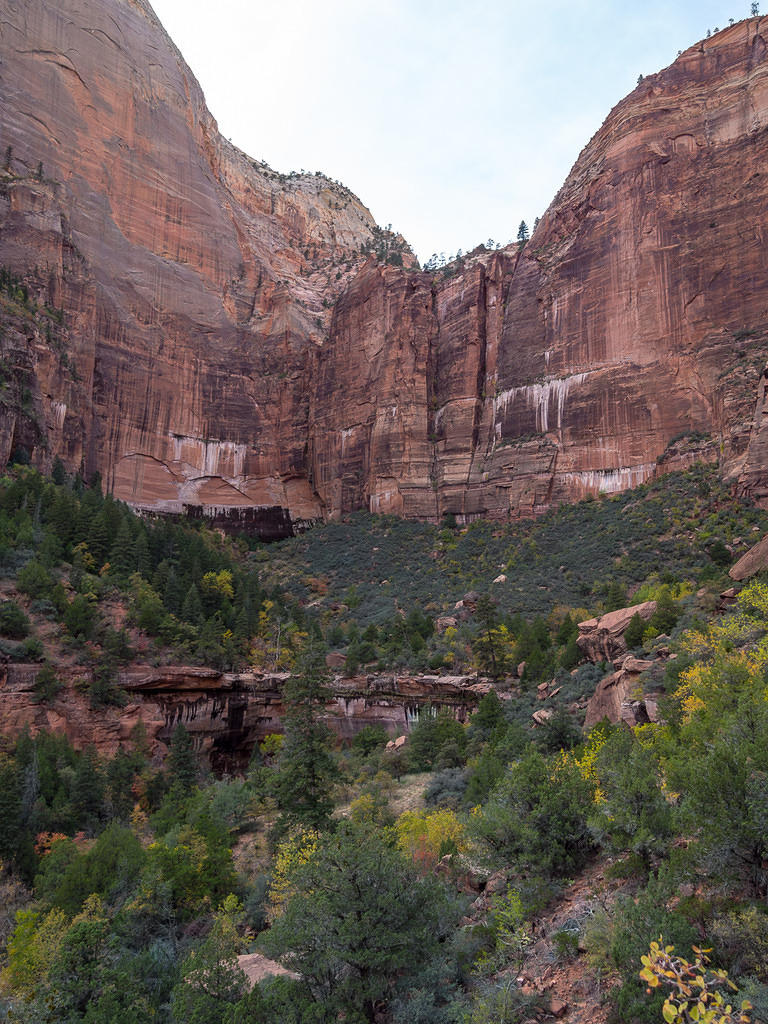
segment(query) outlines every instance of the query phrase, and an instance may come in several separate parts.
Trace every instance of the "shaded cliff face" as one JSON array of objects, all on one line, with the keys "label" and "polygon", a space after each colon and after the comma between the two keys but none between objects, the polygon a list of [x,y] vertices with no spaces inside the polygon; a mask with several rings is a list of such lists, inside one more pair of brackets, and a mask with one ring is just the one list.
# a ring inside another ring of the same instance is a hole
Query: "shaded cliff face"
[{"label": "shaded cliff face", "polygon": [[[319,175],[284,177],[251,160],[220,137],[193,76],[144,0],[3,0],[0,131],[4,171],[0,176],[0,262],[25,278],[34,297],[66,312],[69,375],[39,333],[26,338],[39,385],[34,398],[49,450],[35,453],[43,464],[59,453],[69,465],[101,473],[116,495],[142,506],[181,511],[185,505],[285,507],[298,519],[321,514],[306,475],[308,352],[325,336],[328,306],[361,261],[360,248],[372,241],[374,224],[369,213],[348,190]],[[3,457],[8,455],[15,427],[9,424]]]},{"label": "shaded cliff face", "polygon": [[718,459],[743,492],[768,497],[761,375],[768,350],[765,244],[768,210],[768,22],[747,20],[686,51],[669,69],[647,78],[613,112],[585,149],[527,246],[473,255],[438,275],[385,265],[361,254],[381,241],[369,213],[349,191],[321,176],[280,176],[222,140],[194,78],[144,0],[2,0],[0,72],[0,262],[28,282],[36,311],[0,298],[1,355],[14,369],[12,399],[0,404],[0,459],[22,445],[45,470],[57,455],[71,468],[100,472],[115,495],[145,509],[203,513],[277,537],[301,521],[362,508],[414,517],[517,515],[599,491],[616,491],[697,457]]},{"label": "shaded cliff face", "polygon": [[[198,754],[218,773],[246,770],[255,746],[269,734],[282,733],[284,713],[283,688],[289,674],[222,673],[213,669],[185,666],[152,667],[136,664],[120,674],[119,681],[128,701],[121,707],[102,707],[95,711],[76,684],[83,681],[65,670],[59,676],[67,685],[52,703],[41,704],[33,689],[40,666],[36,664],[0,665],[0,696],[3,712],[0,722],[0,736],[16,737],[27,728],[33,735],[42,730],[65,736],[78,750],[93,745],[102,756],[111,757],[134,740],[139,726],[156,761],[163,759],[175,728],[181,722],[193,737]],[[337,740],[347,742],[368,725],[382,725],[391,736],[406,735],[424,708],[441,708],[464,723],[490,688],[489,680],[478,682],[476,676],[438,676],[385,674],[333,679],[324,718]]]},{"label": "shaded cliff face", "polygon": [[[316,485],[328,508],[334,513],[362,504],[407,515],[514,515],[600,491],[614,491],[638,484],[661,468],[677,468],[694,458],[720,459],[744,492],[763,495],[766,479],[759,379],[766,359],[768,186],[768,68],[765,22],[752,18],[685,52],[669,69],[645,79],[612,113],[584,152],[527,245],[471,258],[452,278],[366,272],[358,277],[337,305],[329,342],[322,350],[312,424]],[[341,401],[332,385],[342,375],[351,384],[353,401]]]}]

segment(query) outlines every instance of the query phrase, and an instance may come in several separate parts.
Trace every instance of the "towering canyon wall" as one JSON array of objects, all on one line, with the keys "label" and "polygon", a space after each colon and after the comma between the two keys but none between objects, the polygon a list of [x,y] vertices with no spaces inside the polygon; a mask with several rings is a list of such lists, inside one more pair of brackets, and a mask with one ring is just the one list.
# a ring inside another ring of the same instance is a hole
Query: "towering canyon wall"
[{"label": "towering canyon wall", "polygon": [[768,481],[760,380],[768,352],[768,293],[764,237],[768,223],[768,22],[745,20],[686,51],[670,68],[647,78],[615,108],[580,158],[527,245],[476,253],[436,274],[386,263],[374,256],[381,235],[367,210],[344,188],[320,175],[280,176],[222,140],[193,76],[143,0],[0,0],[0,160],[0,263],[25,280],[39,306],[64,312],[54,331],[0,303],[2,360],[24,375],[18,402],[0,402],[0,459],[22,442],[44,469],[57,457],[87,473],[98,470],[115,494],[141,508],[251,517],[262,531],[362,507],[414,517],[515,515],[602,490],[620,490],[696,455],[716,459],[743,491],[763,496]]},{"label": "towering canyon wall", "polygon": [[[217,507],[282,506],[299,518],[319,516],[321,509],[306,474],[308,355],[325,337],[330,304],[362,260],[360,249],[372,242],[375,225],[367,209],[347,190],[321,175],[283,176],[248,158],[220,136],[194,78],[144,0],[1,0],[0,147],[6,169],[0,178],[0,262],[25,278],[37,298],[65,312],[67,355],[65,369],[44,338],[29,337],[37,381],[36,404],[48,445],[34,454],[45,463],[57,455],[88,473],[98,470],[115,494],[140,506],[178,511],[185,505]],[[6,458],[14,439],[14,424],[5,426]]]},{"label": "towering canyon wall", "polygon": [[[585,149],[527,246],[473,257],[446,276],[411,278],[406,305],[404,276],[382,271],[361,273],[336,306],[329,344],[323,346],[311,424],[316,487],[331,512],[362,503],[408,515],[510,515],[596,492],[621,490],[694,456],[721,459],[725,473],[762,497],[766,479],[765,440],[759,441],[762,407],[753,415],[766,358],[768,185],[768,67],[763,20],[742,22],[685,52],[670,68],[644,80],[612,113]],[[362,400],[342,403],[333,386],[342,374],[356,385]]]}]

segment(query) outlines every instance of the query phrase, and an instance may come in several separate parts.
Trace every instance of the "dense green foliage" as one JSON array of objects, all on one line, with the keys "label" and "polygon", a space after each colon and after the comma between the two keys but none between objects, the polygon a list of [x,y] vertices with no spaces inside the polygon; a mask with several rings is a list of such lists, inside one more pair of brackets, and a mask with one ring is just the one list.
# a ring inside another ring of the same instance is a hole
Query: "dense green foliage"
[{"label": "dense green foliage", "polygon": [[[271,548],[172,521],[147,522],[58,468],[56,482],[18,465],[0,484],[0,568],[8,583],[0,610],[0,648],[6,657],[37,662],[32,699],[45,705],[63,698],[63,656],[80,664],[83,692],[94,707],[122,702],[117,671],[135,656],[217,665],[293,669],[285,690],[285,737],[267,737],[243,779],[208,778],[183,725],[176,728],[164,767],[152,763],[140,729],[112,758],[74,749],[60,736],[24,733],[0,744],[0,860],[18,887],[7,914],[1,979],[11,1020],[34,1022],[321,1022],[389,1020],[394,1024],[487,1024],[537,1015],[514,980],[531,946],[532,923],[565,884],[599,858],[623,893],[561,932],[557,955],[588,958],[583,968],[620,980],[610,993],[615,1021],[658,1021],[661,996],[648,996],[639,977],[640,959],[660,934],[684,953],[702,939],[763,1015],[768,1007],[768,690],[768,587],[759,580],[744,587],[730,612],[714,614],[729,545],[765,519],[754,509],[731,500],[703,467],[614,498],[585,502],[530,523],[427,526],[356,516]],[[335,744],[321,720],[327,700],[326,644],[347,654],[347,672],[366,666],[478,670],[497,681],[465,726],[449,711],[423,708],[404,748],[387,752],[385,730],[368,726],[347,746]],[[663,652],[637,685],[661,698],[664,725],[580,727],[585,701],[611,666],[584,664],[575,641],[580,618],[651,597],[658,603],[652,620],[632,623],[631,644],[639,653]],[[469,873],[504,871],[509,889],[486,895],[486,914],[458,926],[470,900],[456,901]],[[250,948],[270,952],[301,977],[281,976],[250,987],[235,958]],[[397,805],[411,771],[425,772],[426,808]],[[531,729],[532,711],[552,713],[543,725]],[[503,568],[508,583],[489,584]]]},{"label": "dense green foliage", "polygon": [[330,752],[331,733],[321,718],[328,698],[326,686],[328,675],[324,659],[324,650],[316,642],[310,644],[299,660],[283,691],[285,705],[284,726],[285,732],[275,784],[275,796],[282,815],[283,828],[290,825],[312,828],[327,826],[333,809],[332,784],[335,773],[335,764]]},{"label": "dense green foliage", "polygon": [[420,875],[412,862],[397,851],[384,845],[373,832],[350,825],[341,825],[334,835],[323,841],[313,856],[296,871],[293,880],[296,891],[266,937],[267,949],[276,955],[290,954],[289,962],[310,984],[315,1000],[321,1003],[328,1018],[334,1020],[334,1011],[342,1013],[345,1020],[373,1020],[375,1005],[393,991],[395,982],[405,968],[411,973],[437,951],[441,935],[453,921],[446,892],[438,882]]}]

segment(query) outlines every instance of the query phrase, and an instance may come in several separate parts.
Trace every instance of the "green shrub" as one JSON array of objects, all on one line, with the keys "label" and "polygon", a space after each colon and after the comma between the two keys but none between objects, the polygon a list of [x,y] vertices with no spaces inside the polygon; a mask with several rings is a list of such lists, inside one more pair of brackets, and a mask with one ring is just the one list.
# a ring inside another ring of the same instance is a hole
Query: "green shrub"
[{"label": "green shrub", "polygon": [[521,869],[533,869],[542,874],[554,876],[572,873],[584,865],[594,847],[587,821],[593,805],[593,784],[584,779],[574,761],[568,757],[546,758],[538,752],[531,752],[509,768],[492,794],[481,815],[472,819],[472,825],[477,836],[497,860],[511,862]]},{"label": "green shrub", "polygon": [[54,581],[47,569],[38,561],[32,560],[17,574],[17,586],[20,591],[33,599],[48,597],[54,585]]},{"label": "green shrub", "polygon": [[[418,721],[411,731],[408,746],[409,761],[412,769],[418,771],[427,770],[436,765],[444,748],[448,748],[452,758],[461,758],[466,747],[466,733],[464,727],[456,721],[450,710],[441,710],[434,714],[431,707],[427,707],[422,710]],[[442,767],[453,767],[451,763]]]},{"label": "green shrub", "polygon": [[34,688],[36,699],[42,702],[49,702],[55,699],[56,696],[63,686],[53,667],[50,663],[45,663],[35,677]]},{"label": "green shrub", "polygon": [[23,639],[30,633],[30,622],[24,611],[14,600],[0,602],[0,634],[13,639]]}]

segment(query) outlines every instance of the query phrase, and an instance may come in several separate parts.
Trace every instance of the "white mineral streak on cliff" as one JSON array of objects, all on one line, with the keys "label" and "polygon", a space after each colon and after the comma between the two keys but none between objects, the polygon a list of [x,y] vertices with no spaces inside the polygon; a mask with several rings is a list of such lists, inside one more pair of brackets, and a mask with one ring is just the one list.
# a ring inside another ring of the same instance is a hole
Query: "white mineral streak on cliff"
[{"label": "white mineral streak on cliff", "polygon": [[51,406],[55,428],[59,430],[63,429],[64,424],[67,412],[67,406],[64,402],[52,401]]},{"label": "white mineral streak on cliff", "polygon": [[652,476],[655,469],[655,463],[648,463],[635,466],[608,470],[594,470],[558,473],[557,477],[567,485],[590,492],[616,493],[639,485]]},{"label": "white mineral streak on cliff", "polygon": [[340,433],[341,437],[341,456],[343,457],[345,454],[347,443],[347,439],[352,436],[353,436],[356,430],[356,427],[349,427],[351,428],[342,429]]},{"label": "white mineral streak on cliff", "polygon": [[243,477],[247,452],[247,445],[228,441],[214,440],[175,434],[171,434],[173,449],[173,462],[184,463],[192,467],[202,476],[219,476],[238,479]]},{"label": "white mineral streak on cliff", "polygon": [[536,409],[536,430],[543,433],[549,431],[551,426],[559,431],[562,429],[563,415],[566,401],[572,388],[581,384],[591,373],[583,372],[563,378],[552,378],[529,385],[509,389],[498,394],[494,400],[494,419],[498,418],[499,413],[505,414],[511,402],[524,401],[527,407]]}]

